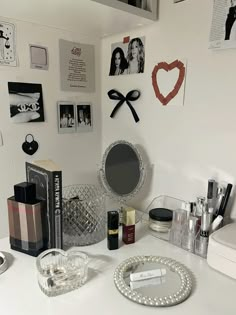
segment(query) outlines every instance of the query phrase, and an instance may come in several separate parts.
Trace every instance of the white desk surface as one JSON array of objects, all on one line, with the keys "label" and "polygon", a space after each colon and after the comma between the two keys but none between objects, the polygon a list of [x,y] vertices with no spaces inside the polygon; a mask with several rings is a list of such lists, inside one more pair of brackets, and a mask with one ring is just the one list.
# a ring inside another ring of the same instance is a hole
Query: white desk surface
[{"label": "white desk surface", "polygon": [[[92,315],[96,314],[101,315],[110,315],[133,314],[137,315],[166,314],[181,315],[185,314],[194,315],[236,315],[236,281],[225,276],[215,271],[208,266],[206,260],[185,251],[163,241],[157,239],[150,235],[141,236],[137,234],[137,240],[135,244],[129,245],[122,245],[119,250],[108,251],[105,240],[97,244],[85,247],[80,247],[80,249],[88,254],[92,260],[90,267],[89,278],[86,284],[82,287],[78,289],[60,296],[50,298],[43,294],[38,286],[36,274],[35,258],[10,249],[8,238],[0,240],[0,250],[11,254],[14,258],[12,264],[6,272],[0,275],[0,315],[67,315]],[[135,303],[129,300],[120,294],[116,288],[113,281],[113,274],[117,265],[129,257],[142,254],[147,255],[157,255],[170,257],[184,264],[193,272],[195,279],[195,283],[193,291],[190,297],[184,302],[176,306],[163,308],[143,306]]]}]

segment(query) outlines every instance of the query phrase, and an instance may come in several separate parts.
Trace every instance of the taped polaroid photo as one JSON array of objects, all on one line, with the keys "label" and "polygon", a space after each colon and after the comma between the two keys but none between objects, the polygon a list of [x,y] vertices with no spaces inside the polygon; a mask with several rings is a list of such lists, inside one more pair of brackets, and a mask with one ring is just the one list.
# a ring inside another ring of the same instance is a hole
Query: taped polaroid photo
[{"label": "taped polaroid photo", "polygon": [[75,132],[76,129],[75,124],[75,106],[73,102],[62,101],[58,101],[60,102],[57,102],[58,112],[58,132],[61,133],[71,133]]},{"label": "taped polaroid photo", "polygon": [[92,111],[92,107],[90,103],[84,102],[76,105],[76,115],[77,119],[76,124],[76,128],[77,132],[87,132],[92,131],[93,127]]}]

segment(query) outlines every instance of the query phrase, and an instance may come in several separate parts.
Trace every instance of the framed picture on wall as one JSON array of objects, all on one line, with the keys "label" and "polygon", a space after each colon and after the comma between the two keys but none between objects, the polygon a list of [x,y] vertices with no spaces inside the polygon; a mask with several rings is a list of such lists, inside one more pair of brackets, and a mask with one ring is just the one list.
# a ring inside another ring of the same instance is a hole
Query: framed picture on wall
[{"label": "framed picture on wall", "polygon": [[45,47],[37,45],[31,45],[30,43],[29,48],[30,46],[30,52],[31,68],[36,69],[48,70],[49,65],[48,60],[48,49]]},{"label": "framed picture on wall", "polygon": [[58,103],[57,101],[58,119],[58,132],[61,133],[71,133],[75,132],[76,129],[75,124],[75,105],[73,102],[59,101]]},{"label": "framed picture on wall", "polygon": [[77,116],[76,126],[77,132],[85,132],[92,131],[93,127],[92,111],[92,107],[90,103],[84,102],[76,105],[76,118]]}]

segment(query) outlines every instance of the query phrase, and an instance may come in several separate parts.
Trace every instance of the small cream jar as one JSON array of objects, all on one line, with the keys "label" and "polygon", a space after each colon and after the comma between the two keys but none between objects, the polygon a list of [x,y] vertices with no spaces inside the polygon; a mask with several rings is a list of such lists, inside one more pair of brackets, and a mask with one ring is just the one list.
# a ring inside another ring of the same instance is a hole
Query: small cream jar
[{"label": "small cream jar", "polygon": [[149,211],[149,228],[154,231],[163,233],[167,233],[170,229],[172,224],[172,221],[173,211],[170,210],[165,208],[155,208]]}]

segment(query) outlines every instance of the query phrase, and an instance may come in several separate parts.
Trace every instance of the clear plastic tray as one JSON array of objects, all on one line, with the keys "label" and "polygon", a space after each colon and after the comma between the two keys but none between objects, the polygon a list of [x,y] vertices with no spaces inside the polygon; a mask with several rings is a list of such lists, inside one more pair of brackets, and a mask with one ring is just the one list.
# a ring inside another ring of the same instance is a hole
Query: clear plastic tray
[{"label": "clear plastic tray", "polygon": [[[207,256],[208,238],[201,238],[199,230],[196,235],[189,234],[187,231],[186,225],[183,225],[180,229],[175,229],[172,227],[165,232],[159,232],[155,231],[149,227],[148,232],[155,237],[160,239],[171,243],[176,246],[200,256],[204,258]],[[168,209],[172,211],[179,211],[177,210],[183,211],[183,207],[186,201],[165,195],[161,195],[153,199],[145,211],[142,216],[142,223],[149,226],[149,210],[156,208],[164,208]],[[186,216],[188,219],[189,213],[186,209]]]},{"label": "clear plastic tray", "polygon": [[[182,205],[185,201],[165,195],[161,195],[153,199],[152,201],[147,208],[142,216],[142,221],[143,223],[148,225],[149,223],[149,211],[155,208],[165,208],[173,211],[179,209],[181,209]],[[171,240],[170,239],[170,229],[166,232],[158,232],[151,229],[149,229],[149,233],[158,238],[167,241]]]}]

